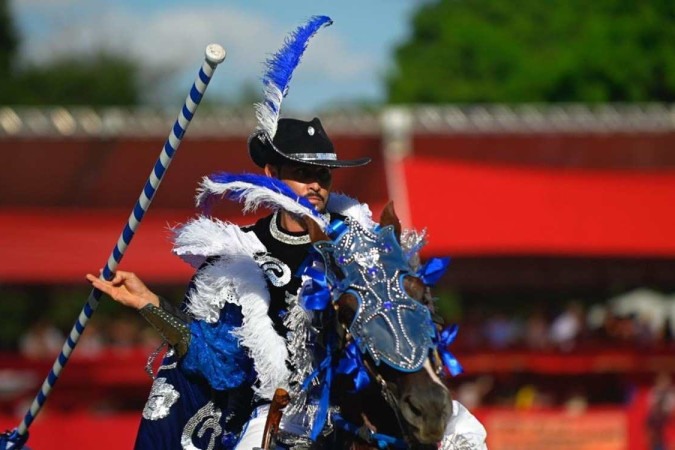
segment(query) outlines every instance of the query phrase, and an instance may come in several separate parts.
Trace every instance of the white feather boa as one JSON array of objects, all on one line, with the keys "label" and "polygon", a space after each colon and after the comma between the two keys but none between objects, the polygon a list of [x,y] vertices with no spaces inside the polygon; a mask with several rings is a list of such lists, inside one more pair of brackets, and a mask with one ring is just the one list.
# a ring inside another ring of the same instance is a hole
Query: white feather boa
[{"label": "white feather boa", "polygon": [[211,180],[209,177],[204,177],[201,182],[197,191],[196,202],[198,206],[203,205],[207,199],[213,196],[224,196],[227,192],[234,191],[241,191],[241,200],[244,204],[243,213],[254,212],[261,207],[270,207],[276,209],[281,209],[300,216],[307,216],[314,220],[324,229],[328,224],[323,217],[317,214],[315,210],[311,210],[301,204],[297,195],[293,199],[268,187],[244,181],[235,181],[226,183],[222,183]]},{"label": "white feather boa", "polygon": [[220,256],[215,262],[204,267],[195,277],[193,290],[187,300],[188,312],[197,319],[212,323],[218,320],[222,308],[229,302],[242,308],[243,324],[233,332],[252,358],[259,382],[254,388],[257,397],[271,399],[277,387],[288,387],[289,374],[286,364],[288,354],[285,339],[277,334],[268,313],[270,298],[263,272],[252,256],[256,253],[267,251],[254,233],[243,232],[237,225],[200,217],[177,229],[173,251],[197,268],[210,256]]},{"label": "white feather boa", "polygon": [[212,218],[208,218],[204,216],[200,216],[174,229],[174,245],[173,252],[197,270],[209,257],[225,255],[230,256],[251,256],[257,253],[265,253],[267,250],[254,234],[243,232],[238,226]]}]

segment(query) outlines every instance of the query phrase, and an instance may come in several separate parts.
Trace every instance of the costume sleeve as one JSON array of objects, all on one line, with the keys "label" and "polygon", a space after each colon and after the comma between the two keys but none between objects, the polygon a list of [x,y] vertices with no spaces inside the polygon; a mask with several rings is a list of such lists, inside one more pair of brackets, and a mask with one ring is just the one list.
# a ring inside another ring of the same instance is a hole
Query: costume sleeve
[{"label": "costume sleeve", "polygon": [[165,298],[160,296],[159,299],[160,304],[159,307],[163,310],[170,314],[182,322],[186,324],[190,322],[191,318],[180,308],[176,306]]},{"label": "costume sleeve", "polygon": [[453,400],[453,413],[451,418],[446,427],[443,439],[439,445],[439,450],[487,450],[486,440],[487,434],[486,429],[476,417],[472,414],[459,402]]}]

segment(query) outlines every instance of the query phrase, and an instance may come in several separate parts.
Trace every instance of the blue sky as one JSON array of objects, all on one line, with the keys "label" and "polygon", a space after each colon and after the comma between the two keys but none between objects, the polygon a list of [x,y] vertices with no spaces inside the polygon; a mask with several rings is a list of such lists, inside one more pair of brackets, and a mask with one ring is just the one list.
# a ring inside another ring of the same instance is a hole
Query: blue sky
[{"label": "blue sky", "polygon": [[168,103],[184,98],[202,60],[204,49],[209,42],[221,43],[228,52],[228,59],[218,70],[209,88],[211,98],[236,99],[247,79],[257,87],[263,70],[262,61],[282,45],[284,36],[314,14],[329,15],[334,21],[333,25],[320,31],[313,39],[300,66],[296,71],[285,106],[296,111],[310,111],[356,99],[379,101],[384,97],[383,76],[391,66],[392,50],[409,34],[409,17],[422,0],[200,0],[192,1],[160,0],[11,0],[10,4],[21,39],[21,57],[23,62],[39,64],[65,54],[73,53],[85,58],[94,51],[104,49],[121,52],[134,58],[142,64],[145,80],[163,79],[164,89],[149,101]]}]

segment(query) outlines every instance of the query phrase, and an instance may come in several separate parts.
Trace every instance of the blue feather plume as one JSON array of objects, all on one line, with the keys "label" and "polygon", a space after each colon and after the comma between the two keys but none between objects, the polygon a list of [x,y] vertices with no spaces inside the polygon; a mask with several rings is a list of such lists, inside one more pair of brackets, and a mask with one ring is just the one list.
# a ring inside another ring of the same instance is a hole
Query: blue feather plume
[{"label": "blue feather plume", "polygon": [[298,65],[309,41],[319,29],[332,24],[330,17],[324,16],[313,16],[307,23],[299,27],[286,38],[283,47],[266,61],[267,69],[263,77],[265,100],[255,105],[257,119],[259,123],[258,129],[264,131],[270,140],[275,136],[280,112],[281,103],[288,91],[293,72]]},{"label": "blue feather plume", "polygon": [[249,173],[236,174],[220,172],[204,178],[198,191],[197,203],[207,210],[215,197],[224,197],[234,201],[245,203],[244,212],[255,210],[260,206],[265,206],[274,209],[280,208],[293,213],[312,217],[321,225],[325,226],[325,220],[310,201],[292,191],[288,185],[275,178]]}]

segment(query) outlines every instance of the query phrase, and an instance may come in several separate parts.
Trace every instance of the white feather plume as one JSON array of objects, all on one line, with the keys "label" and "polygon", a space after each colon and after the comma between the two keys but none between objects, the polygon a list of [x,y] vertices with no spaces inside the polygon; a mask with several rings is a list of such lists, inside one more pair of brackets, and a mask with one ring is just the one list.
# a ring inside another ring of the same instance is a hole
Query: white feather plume
[{"label": "white feather plume", "polygon": [[275,191],[267,187],[241,181],[226,183],[213,182],[209,177],[204,177],[198,190],[196,198],[198,204],[202,204],[207,198],[213,195],[224,195],[230,191],[241,191],[240,197],[244,204],[243,213],[256,211],[260,207],[270,207],[273,209],[281,209],[302,216],[306,215],[312,218],[323,228],[328,224],[323,217],[317,214],[315,210],[311,210],[298,202],[301,197],[296,197],[295,201],[291,198],[281,193]]},{"label": "white feather plume", "polygon": [[372,229],[376,224],[372,218],[372,212],[367,204],[361,203],[357,200],[341,193],[331,193],[327,205],[327,210],[345,216],[352,218],[368,229]]},{"label": "white feather plume", "polygon": [[252,255],[257,253],[266,252],[266,248],[258,239],[255,234],[242,231],[237,225],[203,216],[198,217],[181,226],[174,228],[174,245],[173,252],[197,270],[210,256],[233,256]]}]

